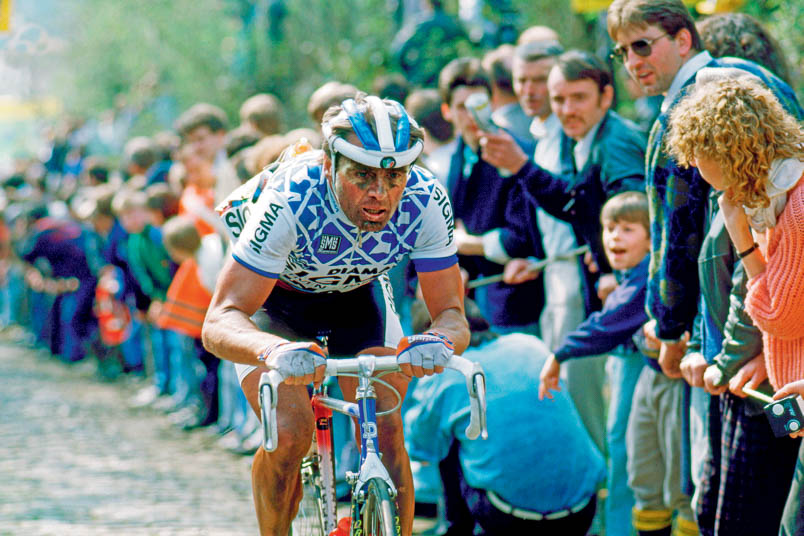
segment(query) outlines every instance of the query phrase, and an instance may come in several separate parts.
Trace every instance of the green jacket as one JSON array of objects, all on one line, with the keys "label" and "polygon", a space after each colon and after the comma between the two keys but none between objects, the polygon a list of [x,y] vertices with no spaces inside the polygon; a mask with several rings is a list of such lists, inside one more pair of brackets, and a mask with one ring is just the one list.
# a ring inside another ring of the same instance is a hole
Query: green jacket
[{"label": "green jacket", "polygon": [[141,233],[130,234],[127,241],[127,251],[130,267],[135,278],[144,293],[152,299],[164,301],[175,270],[173,265],[163,245],[161,231],[155,227],[147,225]]},{"label": "green jacket", "polygon": [[[698,271],[701,293],[700,306],[687,352],[701,352],[709,363],[714,363],[723,373],[726,381],[735,375],[743,365],[762,351],[763,346],[761,332],[754,325],[745,308],[745,303],[747,275],[739,259],[726,229],[724,220],[717,203],[719,192],[711,191],[709,195],[709,211],[710,215],[698,260]],[[707,321],[722,334],[722,344],[717,348],[719,341],[713,340],[711,336],[706,340],[704,325]]]}]

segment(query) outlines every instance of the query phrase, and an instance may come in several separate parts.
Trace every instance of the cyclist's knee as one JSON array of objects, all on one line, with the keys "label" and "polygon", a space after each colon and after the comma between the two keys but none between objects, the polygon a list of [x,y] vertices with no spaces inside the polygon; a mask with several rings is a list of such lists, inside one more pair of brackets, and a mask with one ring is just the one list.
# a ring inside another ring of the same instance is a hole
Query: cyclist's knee
[{"label": "cyclist's knee", "polygon": [[383,450],[394,450],[398,448],[404,448],[404,441],[402,420],[399,412],[382,417],[378,421],[378,432],[380,439],[383,444]]}]

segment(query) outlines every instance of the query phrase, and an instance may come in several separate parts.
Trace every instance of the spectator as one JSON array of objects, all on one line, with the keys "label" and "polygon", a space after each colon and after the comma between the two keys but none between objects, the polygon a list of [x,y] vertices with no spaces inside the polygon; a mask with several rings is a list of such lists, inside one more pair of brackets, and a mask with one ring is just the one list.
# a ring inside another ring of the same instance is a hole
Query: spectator
[{"label": "spectator", "polygon": [[703,19],[696,24],[703,46],[713,57],[717,58],[729,56],[749,60],[768,69],[789,85],[791,82],[789,69],[782,48],[764,27],[753,17],[745,13],[719,13]]},{"label": "spectator", "polygon": [[[704,387],[712,396],[705,401],[708,411],[708,443],[701,448],[693,442],[693,474],[701,467],[701,482],[696,488],[694,504],[701,534],[708,535],[742,532],[753,534],[775,534],[780,524],[784,502],[793,473],[798,449],[798,441],[776,440],[758,403],[744,398],[743,386],[768,391],[761,332],[752,324],[745,302],[747,274],[729,238],[723,212],[718,205],[721,183],[716,181],[717,188],[710,193],[709,215],[699,261],[702,300],[692,339],[680,366],[685,378],[693,387]],[[727,117],[712,114],[712,99],[717,99],[720,107],[725,92],[733,94],[734,87],[723,87],[716,81],[706,82],[706,75],[719,72],[715,69],[702,69],[697,75],[696,89],[676,107],[670,119],[669,148],[680,163],[688,162],[686,154],[702,156],[712,154],[713,146],[707,139],[722,140],[714,145],[721,151],[726,145],[733,147],[740,142],[740,112],[726,111]],[[764,148],[752,147],[752,160],[761,158]],[[707,181],[709,168],[703,162],[700,170]],[[690,121],[703,121],[704,128],[694,126]],[[703,90],[708,93],[707,99],[696,98]],[[763,134],[752,129],[750,144],[755,136]],[[739,107],[737,97],[728,109]],[[696,395],[699,389],[693,389],[693,409]],[[801,176],[804,166],[797,162]],[[796,125],[795,136],[801,137]]]},{"label": "spectator", "polygon": [[381,75],[375,78],[372,84],[372,94],[376,95],[383,99],[387,98],[401,103],[405,102],[410,92],[410,84],[405,76],[399,73],[388,73],[390,74]]},{"label": "spectator", "polygon": [[[483,365],[489,386],[496,386],[497,394],[489,397],[487,405],[488,441],[468,441],[464,433],[469,417],[465,379],[459,374],[449,370],[439,375],[420,379],[413,394],[412,406],[405,416],[406,436],[411,457],[438,465],[444,485],[448,529],[446,535],[473,534],[477,523],[487,535],[529,534],[586,535],[596,510],[596,486],[604,477],[604,460],[584,429],[570,398],[559,392],[552,401],[541,401],[531,384],[550,352],[538,338],[524,334],[495,335],[477,308],[467,299],[467,316],[472,332],[471,345],[462,356]],[[413,313],[415,330],[429,326],[429,315],[419,301]]]},{"label": "spectator", "polygon": [[546,26],[536,25],[528,28],[521,33],[517,40],[517,45],[521,45],[534,42],[560,42],[560,35],[554,30]]},{"label": "spectator", "polygon": [[513,87],[512,64],[516,48],[509,44],[504,44],[487,53],[483,58],[482,65],[485,71],[490,74],[491,86],[491,95],[492,119],[495,124],[513,133],[522,139],[527,140],[532,138],[529,130],[531,119],[523,110],[519,103]]},{"label": "spectator", "polygon": [[445,179],[448,171],[450,158],[457,143],[454,137],[454,129],[452,124],[444,118],[442,111],[442,101],[437,89],[416,89],[409,95],[404,104],[409,113],[426,132],[422,159],[426,166],[437,177],[441,180]]},{"label": "spectator", "polygon": [[154,375],[152,387],[142,391],[136,396],[135,405],[148,405],[154,403],[159,396],[166,396],[172,393],[170,362],[169,358],[170,344],[168,333],[153,325],[172,279],[174,268],[163,246],[161,231],[152,225],[147,207],[147,194],[139,191],[122,190],[115,195],[112,205],[114,211],[128,235],[126,243],[126,251],[130,269],[143,293],[150,298],[146,319],[151,326],[149,330],[149,338],[151,343]]},{"label": "spectator", "polygon": [[[471,94],[481,94],[490,97],[490,82],[478,59],[465,57],[451,61],[441,72],[439,78],[439,91],[443,100],[442,109],[445,118],[452,122],[459,136],[457,145],[451,157],[450,166],[446,180],[447,190],[451,200],[456,222],[455,238],[462,267],[469,271],[470,277],[489,276],[502,273],[502,266],[488,259],[483,248],[483,235],[505,227],[507,206],[514,183],[480,156],[480,131],[464,104]],[[541,279],[514,287],[499,282],[477,288],[475,298],[484,315],[496,330],[538,332],[538,320],[544,300],[544,290]],[[520,140],[524,152],[530,152],[532,148]]]},{"label": "spectator", "polygon": [[792,90],[778,78],[750,62],[731,58],[718,60],[702,49],[701,40],[689,12],[680,0],[615,0],[609,8],[607,18],[609,34],[616,43],[615,54],[623,60],[628,71],[650,95],[664,94],[663,108],[646,154],[647,169],[646,178],[648,198],[651,205],[652,239],[652,260],[648,288],[647,307],[656,324],[647,328],[661,340],[660,363],[665,373],[672,377],[680,377],[679,364],[686,345],[685,332],[689,332],[696,313],[699,294],[697,275],[697,259],[703,234],[704,213],[709,188],[696,169],[682,169],[664,149],[667,120],[674,106],[694,81],[695,73],[703,67],[732,67],[745,70],[760,77],[774,92],[790,112],[799,117],[802,113]]},{"label": "spectator", "polygon": [[[201,342],[201,327],[214,290],[216,280],[224,261],[224,249],[221,237],[215,234],[200,236],[193,219],[180,216],[168,220],[164,227],[164,246],[171,258],[179,267],[167,292],[166,300],[156,321],[160,329],[171,330],[187,338],[192,349],[192,354],[181,353],[171,354],[171,366],[176,365],[177,375],[182,383],[176,403],[184,408],[182,416],[177,418],[184,429],[188,429],[211,425],[217,420],[219,412],[218,387],[218,377],[219,359],[205,350]],[[192,407],[195,384],[193,366],[190,355],[202,363],[206,372],[200,382],[201,408]]]},{"label": "spectator", "polygon": [[213,185],[215,201],[219,202],[241,184],[226,156],[224,143],[226,139],[227,118],[222,109],[206,103],[198,103],[184,112],[176,121],[176,129],[180,134],[187,158],[198,158],[202,166],[211,166],[214,179]]},{"label": "spectator", "polygon": [[321,124],[324,114],[331,106],[340,104],[343,100],[354,97],[357,93],[358,89],[350,84],[346,84],[338,81],[330,81],[317,88],[310,97],[308,101],[307,110],[308,114],[315,125],[319,128]]},{"label": "spectator", "polygon": [[[624,192],[611,198],[603,205],[601,213],[603,243],[609,263],[618,275],[618,284],[606,300],[602,310],[591,314],[580,326],[568,334],[561,345],[546,362],[540,376],[539,397],[550,396],[550,389],[558,389],[561,365],[569,359],[599,355],[617,350],[609,359],[610,402],[607,422],[608,474],[608,497],[606,503],[606,534],[630,534],[632,530],[631,516],[635,498],[629,487],[629,476],[636,482],[644,481],[641,473],[647,465],[635,460],[650,459],[666,470],[656,480],[654,490],[663,487],[677,469],[678,457],[672,453],[657,451],[642,439],[655,435],[664,444],[681,445],[671,438],[680,431],[674,426],[661,427],[672,414],[664,413],[671,407],[663,404],[665,386],[657,381],[656,363],[647,358],[651,366],[643,370],[643,361],[630,339],[647,320],[644,309],[650,239],[647,200],[642,192]],[[629,427],[633,398],[636,399],[642,421]],[[663,410],[661,414],[644,411],[642,407],[659,408]],[[625,469],[629,460],[633,462],[633,471]],[[626,447],[627,433],[630,438]]]},{"label": "spectator", "polygon": [[282,104],[274,95],[266,93],[261,93],[249,97],[241,106],[239,112],[240,120],[242,125],[247,125],[258,132],[263,136],[267,136],[281,133],[283,129],[283,115]]}]

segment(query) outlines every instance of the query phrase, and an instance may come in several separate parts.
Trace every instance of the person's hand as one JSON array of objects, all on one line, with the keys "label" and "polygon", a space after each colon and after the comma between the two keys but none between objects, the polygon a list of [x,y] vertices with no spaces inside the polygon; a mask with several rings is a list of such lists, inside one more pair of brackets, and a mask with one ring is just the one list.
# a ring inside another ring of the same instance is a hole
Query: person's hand
[{"label": "person's hand", "polygon": [[160,300],[152,300],[148,308],[146,315],[146,319],[151,323],[155,323],[157,319],[160,315],[162,310],[163,304]]},{"label": "person's hand", "polygon": [[599,272],[599,267],[595,261],[591,251],[587,251],[584,255],[584,262],[587,267],[588,271],[593,274]]},{"label": "person's hand", "polygon": [[744,398],[748,395],[742,389],[745,387],[756,390],[758,386],[768,378],[767,371],[765,365],[764,354],[760,353],[745,364],[739,370],[730,380],[728,386],[730,392],[739,397]]},{"label": "person's hand", "polygon": [[661,342],[658,338],[656,334],[656,326],[657,322],[654,318],[643,325],[643,333],[645,337],[645,341],[646,345],[649,349],[655,350],[659,350],[661,346]]},{"label": "person's hand", "polygon": [[553,397],[551,390],[560,391],[559,381],[561,364],[560,364],[552,353],[546,361],[540,373],[539,398],[541,401],[545,396],[551,400]]},{"label": "person's hand", "polygon": [[459,254],[466,255],[483,255],[483,248],[482,237],[480,236],[470,234],[466,229],[462,221],[458,220],[455,225],[454,234],[454,240]]},{"label": "person's hand", "polygon": [[664,374],[670,378],[682,378],[680,363],[686,351],[686,346],[689,339],[689,332],[685,332],[681,339],[677,341],[662,341],[659,356],[659,364]]},{"label": "person's hand", "polygon": [[[787,384],[781,387],[773,396],[774,401],[794,395],[804,396],[804,380],[799,380]],[[791,438],[804,437],[804,429],[789,434]]]},{"label": "person's hand", "polygon": [[510,134],[503,130],[492,133],[486,131],[479,140],[482,159],[494,167],[505,170],[513,174],[517,173],[528,161],[528,157],[516,142]]},{"label": "person's hand", "polygon": [[599,279],[597,285],[597,293],[602,303],[605,303],[606,299],[617,286],[618,285],[615,275],[610,273],[608,274],[602,274]]},{"label": "person's hand", "polygon": [[510,285],[520,284],[534,279],[538,276],[541,270],[531,270],[531,261],[527,259],[517,258],[507,262],[504,268],[503,275],[503,282]]},{"label": "person's hand", "polygon": [[296,342],[282,341],[268,346],[257,359],[264,361],[266,368],[278,370],[285,378],[284,384],[292,385],[306,385],[310,383],[318,385],[324,380],[327,356],[325,352],[318,344],[311,342]]},{"label": "person's hand", "polygon": [[680,365],[681,374],[687,383],[693,387],[704,387],[704,374],[707,367],[707,363],[703,355],[698,352],[693,352],[685,355],[682,359]]},{"label": "person's hand", "polygon": [[704,373],[704,388],[709,395],[718,396],[728,389],[728,383],[724,381],[724,373],[715,365],[709,365]]},{"label": "person's hand", "polygon": [[451,340],[444,335],[433,331],[428,331],[420,334],[403,337],[400,341],[397,348],[397,359],[401,372],[409,376],[420,377],[442,372],[448,361],[454,352],[454,346]]}]

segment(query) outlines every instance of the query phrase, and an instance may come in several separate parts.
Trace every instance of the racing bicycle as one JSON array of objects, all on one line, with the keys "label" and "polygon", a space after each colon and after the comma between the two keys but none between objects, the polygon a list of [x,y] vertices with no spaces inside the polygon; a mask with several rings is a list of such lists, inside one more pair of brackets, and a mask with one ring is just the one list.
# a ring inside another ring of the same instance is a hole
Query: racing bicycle
[{"label": "racing bicycle", "polygon": [[[398,536],[401,532],[396,503],[397,489],[381,460],[378,443],[376,418],[399,410],[403,396],[381,377],[399,370],[395,356],[358,355],[355,359],[327,359],[326,376],[350,376],[359,378],[354,403],[328,396],[325,385],[316,389],[311,398],[315,421],[315,435],[311,452],[304,459],[301,465],[303,497],[291,532],[293,536],[328,536],[332,533],[353,536]],[[350,517],[337,521],[334,461],[332,449],[332,411],[356,418],[361,440],[360,464],[357,472],[347,472],[346,479],[351,488]],[[458,356],[452,356],[446,367],[462,372],[465,377],[470,401],[470,423],[466,430],[467,438],[487,437],[486,414],[485,376],[481,365]],[[276,415],[278,386],[285,379],[279,371],[273,370],[262,374],[259,386],[259,397],[263,429],[263,448],[270,452],[276,449],[278,437]],[[376,408],[376,394],[373,383],[382,384],[396,395],[397,403],[393,408],[377,413]]]}]

